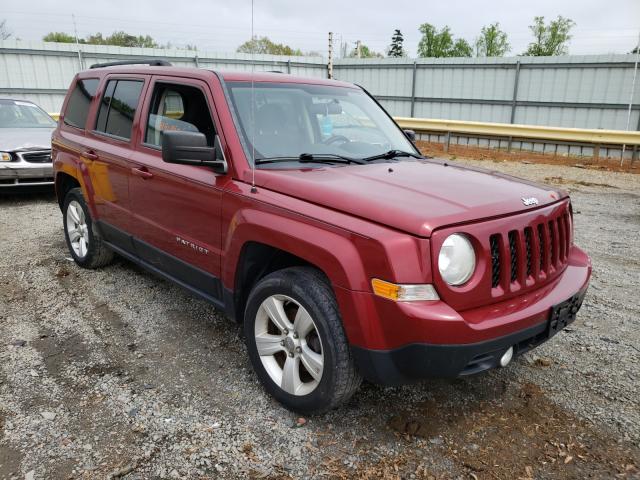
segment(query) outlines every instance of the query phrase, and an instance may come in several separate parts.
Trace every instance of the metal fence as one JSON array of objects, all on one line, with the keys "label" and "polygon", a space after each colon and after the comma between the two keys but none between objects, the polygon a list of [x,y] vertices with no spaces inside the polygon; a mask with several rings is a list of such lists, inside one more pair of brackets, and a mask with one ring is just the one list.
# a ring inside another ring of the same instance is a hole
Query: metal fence
[{"label": "metal fence", "polygon": [[[359,84],[368,89],[393,116],[615,130],[626,130],[634,67],[634,55],[602,55],[596,56],[419,59],[341,59],[334,62],[333,70],[335,78]],[[256,70],[274,70],[310,77],[327,77],[326,59],[319,57],[289,57],[262,55],[227,54],[178,50],[127,48],[103,46],[25,42],[15,41],[0,41],[0,95],[33,100],[51,113],[58,111],[73,75],[95,63],[146,57],[169,59],[174,65],[249,71],[253,62]],[[637,86],[631,108],[630,129],[640,131],[640,85]]]},{"label": "metal fence", "polygon": [[[601,129],[625,129],[633,79],[635,55],[603,55],[599,56],[474,58],[361,60],[351,59],[336,61],[334,68],[334,77],[363,85],[395,116],[425,118]],[[633,101],[630,129],[640,130],[640,86],[637,86]]]}]

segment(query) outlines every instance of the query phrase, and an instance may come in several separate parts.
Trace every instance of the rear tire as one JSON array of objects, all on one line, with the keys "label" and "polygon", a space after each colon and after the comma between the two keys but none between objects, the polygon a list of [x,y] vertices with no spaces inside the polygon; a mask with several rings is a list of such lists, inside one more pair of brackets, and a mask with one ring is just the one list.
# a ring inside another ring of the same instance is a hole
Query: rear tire
[{"label": "rear tire", "polygon": [[104,242],[99,232],[93,228],[93,222],[89,211],[80,188],[73,188],[66,194],[63,205],[63,220],[66,243],[72,257],[79,266],[89,269],[94,269],[107,265],[113,260],[114,254]]},{"label": "rear tire", "polygon": [[335,408],[344,403],[354,394],[361,382],[361,377],[355,367],[346,337],[333,291],[322,273],[310,267],[292,267],[272,273],[260,280],[250,293],[245,311],[244,328],[248,352],[254,369],[265,390],[290,410],[306,414],[316,414]]}]

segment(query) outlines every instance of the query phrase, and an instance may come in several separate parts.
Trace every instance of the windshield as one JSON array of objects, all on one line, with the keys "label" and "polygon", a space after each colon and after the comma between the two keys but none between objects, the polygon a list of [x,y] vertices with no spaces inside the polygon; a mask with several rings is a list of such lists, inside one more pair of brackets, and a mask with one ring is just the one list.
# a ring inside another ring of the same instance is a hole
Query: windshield
[{"label": "windshield", "polygon": [[[252,143],[255,148],[255,160],[283,157],[294,159],[305,153],[314,156],[335,155],[359,159],[381,154],[393,150],[417,152],[404,134],[378,105],[366,93],[359,89],[344,87],[287,83],[274,83],[256,82],[252,93],[251,82],[228,82],[232,102],[247,151],[248,159],[252,157]],[[254,109],[250,108],[254,97]]]},{"label": "windshield", "polygon": [[49,115],[37,106],[29,102],[16,100],[8,100],[0,99],[0,128],[50,128],[55,127],[56,123]]}]

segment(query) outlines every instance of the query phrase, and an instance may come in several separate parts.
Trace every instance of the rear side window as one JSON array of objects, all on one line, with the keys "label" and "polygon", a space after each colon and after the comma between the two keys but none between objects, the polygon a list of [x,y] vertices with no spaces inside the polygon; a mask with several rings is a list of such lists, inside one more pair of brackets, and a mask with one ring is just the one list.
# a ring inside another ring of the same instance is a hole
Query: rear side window
[{"label": "rear side window", "polygon": [[135,114],[144,82],[136,80],[110,80],[107,84],[101,103],[96,124],[96,130],[102,132],[118,137],[129,140],[131,137],[132,127]]},{"label": "rear side window", "polygon": [[84,129],[88,115],[90,104],[97,91],[99,79],[85,79],[77,81],[68,101],[64,117],[64,123],[74,127]]}]

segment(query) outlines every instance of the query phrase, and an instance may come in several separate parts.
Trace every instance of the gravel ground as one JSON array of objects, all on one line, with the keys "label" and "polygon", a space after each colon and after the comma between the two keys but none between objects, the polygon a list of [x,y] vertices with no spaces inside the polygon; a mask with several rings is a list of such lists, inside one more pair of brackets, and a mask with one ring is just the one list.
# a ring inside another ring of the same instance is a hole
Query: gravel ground
[{"label": "gravel ground", "polygon": [[0,479],[141,478],[577,478],[638,478],[640,430],[640,310],[637,293],[640,288],[640,176],[548,165],[462,161],[562,186],[573,194],[577,242],[594,258],[593,281],[577,321],[549,343],[517,360],[509,368],[466,379],[427,382],[399,388],[383,388],[365,383],[348,406],[325,415],[301,419],[281,407],[263,392],[250,368],[239,327],[222,317],[210,305],[122,260],[99,271],[84,271],[71,262],[63,240],[61,214],[51,194],[0,197],[0,431]]}]

